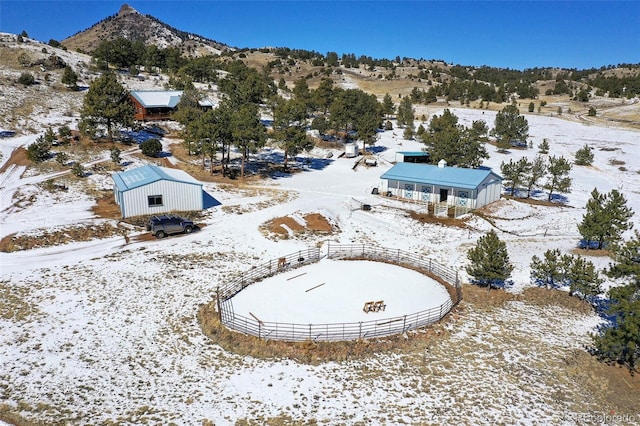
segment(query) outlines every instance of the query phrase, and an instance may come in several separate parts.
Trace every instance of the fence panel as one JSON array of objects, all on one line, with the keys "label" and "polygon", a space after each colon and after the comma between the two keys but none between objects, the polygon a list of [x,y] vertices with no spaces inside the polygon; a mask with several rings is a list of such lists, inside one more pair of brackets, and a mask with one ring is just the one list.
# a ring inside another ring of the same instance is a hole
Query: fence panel
[{"label": "fence panel", "polygon": [[231,298],[240,291],[248,286],[281,272],[318,262],[320,258],[320,249],[311,248],[284,256],[253,267],[236,278],[219,286],[217,292],[220,320],[227,328],[264,339],[291,341],[339,341],[381,337],[397,334],[423,327],[441,320],[462,298],[457,273],[429,259],[424,259],[413,253],[365,245],[332,245],[328,246],[327,257],[333,259],[371,259],[409,267],[436,275],[456,290],[450,299],[441,306],[401,316],[376,320],[346,323],[306,324],[283,323],[259,321],[254,318],[245,317],[234,312]]}]

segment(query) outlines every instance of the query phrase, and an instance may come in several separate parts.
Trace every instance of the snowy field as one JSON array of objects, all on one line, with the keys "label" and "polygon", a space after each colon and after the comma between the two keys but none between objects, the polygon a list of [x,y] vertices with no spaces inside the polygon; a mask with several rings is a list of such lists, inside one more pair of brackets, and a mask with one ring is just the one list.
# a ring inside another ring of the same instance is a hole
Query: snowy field
[{"label": "snowy field", "polygon": [[[580,241],[576,228],[594,186],[603,194],[615,188],[621,190],[636,214],[632,219],[637,230],[640,224],[640,132],[604,127],[531,114],[527,118],[534,147],[547,138],[553,155],[570,159],[586,143],[594,148],[595,160],[591,167],[572,167],[573,187],[562,207],[547,207],[502,200],[491,209],[491,222],[472,215],[465,229],[417,223],[405,211],[422,207],[370,194],[399,151],[420,150],[420,144],[402,139],[402,128],[381,133],[376,148],[378,167],[353,167],[354,159],[327,158],[328,149],[316,149],[309,154],[310,164],[300,158],[301,173],[265,180],[247,189],[204,183],[204,189],[222,203],[204,214],[201,232],[159,240],[126,242],[120,237],[10,253],[0,253],[0,401],[13,411],[46,424],[201,424],[207,419],[218,425],[232,425],[242,419],[262,424],[273,418],[322,424],[577,424],[601,424],[583,414],[607,410],[589,378],[567,368],[574,354],[583,352],[600,321],[596,314],[579,314],[557,307],[536,307],[515,300],[487,314],[467,306],[461,316],[441,326],[443,337],[440,343],[405,353],[380,353],[365,359],[307,365],[287,359],[259,359],[227,352],[204,337],[195,316],[200,305],[211,302],[215,286],[253,264],[312,246],[323,247],[326,242],[376,245],[415,253],[459,271],[465,281],[466,252],[487,231],[494,228],[507,246],[514,268],[511,292],[518,293],[528,286],[530,258],[554,247],[570,253]],[[71,182],[67,193],[50,193],[38,185],[52,176],[24,175],[22,167],[11,167],[0,176],[0,237],[13,233],[36,234],[72,224],[101,222],[91,213],[92,197]],[[272,218],[310,213],[324,214],[338,229],[332,236],[307,235],[280,240],[268,239],[258,228]],[[491,158],[484,164],[499,172],[500,162],[537,155],[537,148],[501,154],[489,147]],[[265,295],[251,292],[265,287],[263,282],[240,294],[261,315],[268,315],[269,303]],[[451,109],[465,126],[480,118],[493,127],[494,113],[471,109]],[[367,279],[396,288],[411,280],[390,269]],[[354,312],[360,312],[365,299],[388,299],[387,313],[402,302],[393,302],[394,292],[363,295],[354,300]],[[29,144],[37,135],[0,140],[3,163],[15,147]],[[110,189],[111,181],[107,174],[95,174],[86,179],[93,188]],[[319,278],[289,283],[305,290],[326,280]],[[142,165],[140,158],[124,155],[128,169]],[[609,265],[609,257],[590,258],[600,269]],[[284,317],[294,306],[285,302],[277,312]],[[372,211],[359,210],[359,203],[371,203]],[[322,287],[309,292],[319,299]],[[547,199],[543,191],[535,197]]]}]

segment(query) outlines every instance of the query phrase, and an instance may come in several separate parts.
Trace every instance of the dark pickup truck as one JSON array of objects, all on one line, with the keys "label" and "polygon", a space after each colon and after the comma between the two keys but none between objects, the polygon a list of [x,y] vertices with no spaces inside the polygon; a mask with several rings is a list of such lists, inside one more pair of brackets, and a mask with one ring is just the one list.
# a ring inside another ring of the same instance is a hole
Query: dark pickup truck
[{"label": "dark pickup truck", "polygon": [[189,234],[193,231],[195,227],[193,222],[191,220],[183,218],[179,216],[171,215],[163,215],[159,216],[154,216],[150,218],[147,224],[147,231],[158,238],[163,238],[168,235],[172,234],[183,233]]}]

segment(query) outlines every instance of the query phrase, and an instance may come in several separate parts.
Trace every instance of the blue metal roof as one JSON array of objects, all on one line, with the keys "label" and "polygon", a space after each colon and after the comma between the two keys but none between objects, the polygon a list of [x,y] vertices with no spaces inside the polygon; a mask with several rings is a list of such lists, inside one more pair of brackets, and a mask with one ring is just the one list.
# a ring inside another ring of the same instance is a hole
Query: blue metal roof
[{"label": "blue metal roof", "polygon": [[192,181],[181,179],[168,173],[160,167],[153,165],[146,165],[134,169],[114,174],[112,177],[119,192],[123,192],[149,184],[157,181],[164,180],[201,185],[194,180]]},{"label": "blue metal roof", "polygon": [[398,151],[397,154],[401,154],[405,156],[429,156],[429,153],[426,151]]},{"label": "blue metal roof", "polygon": [[496,174],[490,169],[478,169],[451,167],[439,167],[434,165],[430,165],[415,163],[402,163],[398,163],[381,176],[381,179],[394,180],[460,188],[469,189],[477,189],[487,177],[491,176],[492,180],[498,180],[502,181],[502,177]]}]

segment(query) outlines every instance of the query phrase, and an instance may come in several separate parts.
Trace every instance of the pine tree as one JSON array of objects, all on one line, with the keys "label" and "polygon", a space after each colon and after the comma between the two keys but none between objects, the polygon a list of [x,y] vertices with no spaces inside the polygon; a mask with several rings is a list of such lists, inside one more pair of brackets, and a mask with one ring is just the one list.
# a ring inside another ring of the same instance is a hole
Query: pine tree
[{"label": "pine tree", "polygon": [[547,139],[545,138],[541,144],[539,146],[539,152],[542,154],[547,154],[549,151],[549,144]]},{"label": "pine tree", "polygon": [[569,295],[575,295],[582,298],[588,298],[597,295],[601,293],[601,285],[603,281],[600,277],[593,263],[579,256],[574,256],[567,254],[561,255],[558,249],[548,250],[544,253],[544,260],[534,255],[530,266],[531,271],[530,274],[532,282],[538,285],[547,288],[569,288]]},{"label": "pine tree", "polygon": [[87,133],[94,134],[96,129],[100,126],[106,127],[109,141],[113,141],[113,131],[115,126],[130,127],[133,121],[134,108],[130,100],[128,91],[119,83],[116,75],[112,72],[107,72],[92,82],[85,97],[81,113],[81,119],[82,123],[80,127]]},{"label": "pine tree", "polygon": [[512,141],[525,141],[529,136],[528,132],[529,130],[528,123],[525,117],[520,115],[516,105],[511,104],[506,106],[503,110],[497,113],[494,124],[493,134],[497,139],[497,146],[499,150],[503,151],[509,148]]},{"label": "pine tree", "polygon": [[78,90],[77,82],[78,78],[77,74],[73,70],[69,65],[65,66],[61,82],[65,85],[70,89],[75,91]]},{"label": "pine tree", "polygon": [[598,295],[602,292],[601,285],[603,281],[599,276],[598,272],[595,268],[594,264],[580,256],[578,256],[573,258],[568,271],[567,278],[569,282],[569,291],[572,296],[576,295],[583,299]]},{"label": "pine tree", "polygon": [[637,371],[640,358],[640,235],[636,232],[634,237],[625,244],[614,247],[616,264],[611,266],[608,275],[615,278],[628,278],[629,282],[625,285],[611,288],[608,293],[610,302],[606,312],[614,318],[609,327],[602,332],[593,336],[593,340],[599,358],[607,362],[625,365],[632,371]]},{"label": "pine tree", "polygon": [[630,276],[640,276],[640,233],[636,230],[632,238],[624,243],[616,243],[612,248],[615,263],[611,265],[607,273],[607,275],[613,278],[618,278]]},{"label": "pine tree", "polygon": [[50,152],[51,144],[45,140],[44,136],[39,136],[36,140],[27,147],[27,158],[32,161],[38,163],[44,161],[50,157]]},{"label": "pine tree", "polygon": [[575,159],[574,163],[577,165],[588,166],[592,164],[594,159],[594,155],[592,151],[592,148],[585,144],[582,148],[577,151],[575,155]]},{"label": "pine tree", "polygon": [[382,106],[382,111],[385,117],[386,118],[387,118],[395,113],[395,106],[390,95],[386,93],[383,99]]},{"label": "pine tree", "polygon": [[563,157],[557,157],[553,156],[549,158],[549,164],[547,168],[548,178],[544,188],[549,190],[548,201],[551,201],[554,191],[560,193],[566,193],[570,192],[572,180],[568,175],[571,170],[571,164]]},{"label": "pine tree", "polygon": [[530,166],[527,174],[524,181],[527,191],[527,198],[529,198],[533,189],[546,173],[546,165],[544,159],[540,156],[536,156],[533,161],[530,162]]},{"label": "pine tree", "polygon": [[540,286],[547,288],[560,288],[564,284],[565,268],[561,254],[559,249],[545,251],[544,255],[544,259],[540,259],[538,256],[534,255],[531,262],[530,267],[531,270],[530,275],[532,282]]},{"label": "pine tree", "polygon": [[593,243],[597,243],[596,247],[599,251],[606,245],[618,242],[623,233],[632,227],[630,220],[634,213],[626,204],[626,200],[620,192],[614,189],[608,194],[600,194],[596,187],[591,193],[591,198],[587,201],[586,210],[582,221],[578,226],[578,230],[585,242],[586,248],[593,248]]},{"label": "pine tree", "polygon": [[110,150],[110,157],[113,163],[117,165],[119,165],[121,161],[121,151],[119,148],[115,147]]},{"label": "pine tree", "polygon": [[490,288],[503,286],[505,281],[510,277],[513,267],[509,259],[506,244],[500,240],[495,232],[492,230],[479,239],[475,247],[468,251],[467,256],[471,264],[466,267],[466,272],[473,277],[474,283]]},{"label": "pine tree", "polygon": [[398,107],[397,118],[397,122],[399,126],[413,127],[414,121],[414,116],[415,112],[409,95],[402,98],[402,99]]},{"label": "pine tree", "polygon": [[529,163],[526,157],[523,157],[515,163],[511,158],[508,163],[502,162],[501,165],[501,172],[505,182],[505,186],[510,186],[511,190],[511,196],[514,196],[519,187],[531,169],[531,163]]}]

